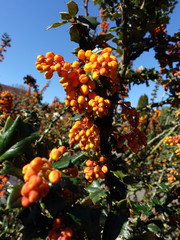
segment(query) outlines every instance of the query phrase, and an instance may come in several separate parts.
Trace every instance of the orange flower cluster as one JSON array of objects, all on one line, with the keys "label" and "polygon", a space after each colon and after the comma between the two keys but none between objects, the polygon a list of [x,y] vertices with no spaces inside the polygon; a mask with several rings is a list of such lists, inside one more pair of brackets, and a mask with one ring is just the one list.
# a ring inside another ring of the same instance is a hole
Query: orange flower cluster
[{"label": "orange flower cluster", "polygon": [[59,156],[62,156],[66,151],[66,147],[65,146],[61,146],[57,148],[56,147],[52,149],[49,156],[51,160],[56,161],[61,157]]},{"label": "orange flower cluster", "polygon": [[160,36],[162,35],[160,34],[165,34],[168,32],[164,29],[166,28],[166,24],[160,24],[162,25],[156,28],[151,32],[151,36],[156,39],[157,38]]},{"label": "orange flower cluster", "polygon": [[140,131],[138,127],[139,121],[139,114],[136,110],[136,109],[130,106],[130,102],[124,102],[120,103],[122,111],[121,112],[121,116],[125,124],[126,122],[129,126],[129,132],[124,133],[124,129],[123,132],[123,134],[119,135],[118,132],[114,132],[114,135],[113,135],[117,142],[117,148],[121,148],[124,151],[128,150],[127,149],[127,147],[125,143],[127,140],[127,145],[130,147],[133,152],[137,153],[137,152],[142,145],[146,145],[147,144],[146,141],[147,139],[144,132]]},{"label": "orange flower cluster", "polygon": [[170,136],[166,137],[166,138],[163,143],[170,146],[174,146],[178,144],[180,141],[180,135],[175,135],[177,136]]},{"label": "orange flower cluster", "polygon": [[88,150],[92,149],[96,152],[100,151],[99,150],[100,139],[99,136],[99,129],[94,125],[93,120],[93,119],[84,117],[82,121],[80,120],[76,121],[72,128],[70,129],[69,138],[70,138],[69,143],[70,145],[79,143],[80,148],[83,150],[90,151]]},{"label": "orange flower cluster", "polygon": [[0,196],[4,195],[5,193],[5,189],[4,189],[6,181],[7,182],[9,178],[9,177],[2,175],[0,175]]},{"label": "orange flower cluster", "polygon": [[88,159],[86,162],[86,166],[84,170],[85,178],[90,182],[94,181],[96,179],[101,178],[99,179],[104,179],[105,177],[105,175],[108,171],[108,167],[105,165],[104,164],[105,159],[102,155],[99,160],[100,161],[95,161]]},{"label": "orange flower cluster", "polygon": [[[119,80],[117,76],[117,72],[118,64],[117,58],[111,54],[112,50],[111,48],[107,47],[99,54],[94,53],[90,50],[85,51],[81,49],[78,52],[78,61],[75,61],[71,64],[65,61],[61,55],[55,55],[51,52],[48,52],[45,58],[44,55],[38,55],[36,63],[36,68],[41,72],[45,72],[45,78],[49,79],[52,78],[54,72],[57,71],[58,75],[61,77],[60,82],[64,88],[66,92],[67,96],[65,103],[67,106],[71,106],[72,110],[79,113],[89,112],[93,111],[93,114],[100,117],[108,113],[107,109],[110,107],[110,101],[107,99],[101,99],[100,107],[96,106],[94,109],[91,105],[92,101],[95,97],[100,97],[93,91],[96,87],[96,81],[102,76],[109,82],[112,84],[109,90],[110,93],[114,93],[119,90]],[[102,106],[106,110],[102,112]],[[91,103],[89,104],[90,99]]]},{"label": "orange flower cluster", "polygon": [[71,240],[73,233],[72,229],[70,227],[66,227],[64,226],[66,225],[62,224],[62,220],[60,218],[56,218],[53,223],[53,226],[51,230],[49,231],[48,235],[48,239],[51,240]]},{"label": "orange flower cluster", "polygon": [[49,191],[49,188],[48,181],[55,184],[60,182],[62,174],[59,170],[53,168],[48,160],[44,158],[36,157],[28,164],[23,167],[23,171],[25,184],[24,184],[21,189],[22,201],[21,199],[22,206],[26,207],[30,205],[32,203],[37,201],[46,196]]},{"label": "orange flower cluster", "polygon": [[168,181],[171,183],[172,183],[176,181],[176,177],[173,175],[179,175],[177,170],[174,170],[172,169],[169,174],[167,174]]},{"label": "orange flower cluster", "polygon": [[175,154],[178,155],[180,155],[180,135],[175,135],[177,136],[170,136],[166,137],[166,138],[163,143],[170,146],[176,146],[178,149],[175,150]]},{"label": "orange flower cluster", "polygon": [[63,173],[71,177],[76,177],[78,174],[78,168],[76,167],[72,167],[74,168],[69,168],[62,170]]},{"label": "orange flower cluster", "polygon": [[0,96],[0,111],[1,111],[5,113],[10,113],[11,110],[13,106],[13,102],[14,96],[10,91],[3,91]]}]

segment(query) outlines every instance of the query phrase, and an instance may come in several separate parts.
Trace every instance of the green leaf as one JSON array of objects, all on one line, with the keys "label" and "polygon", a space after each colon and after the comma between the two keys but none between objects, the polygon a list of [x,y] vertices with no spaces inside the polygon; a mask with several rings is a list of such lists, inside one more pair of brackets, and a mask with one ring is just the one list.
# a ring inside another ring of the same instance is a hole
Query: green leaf
[{"label": "green leaf", "polygon": [[149,230],[152,232],[157,233],[161,231],[161,230],[156,224],[152,223],[150,223],[150,225],[149,223],[147,227],[148,229]]},{"label": "green leaf", "polygon": [[89,194],[90,195],[86,198],[90,198],[93,202],[95,204],[101,200],[101,199],[106,197],[107,196],[107,192],[104,188],[99,182],[100,181],[96,180],[94,181],[87,187],[85,189]]},{"label": "green leaf", "polygon": [[93,0],[93,4],[96,5],[102,0]]},{"label": "green leaf", "polygon": [[0,156],[0,162],[5,161],[3,160],[8,160],[12,158],[21,157],[22,154],[29,145],[31,143],[35,140],[39,138],[39,134],[38,133],[35,133],[31,134],[31,136],[25,138],[18,142],[12,146]]},{"label": "green leaf", "polygon": [[98,20],[97,22],[97,17],[91,17],[89,16],[85,17],[81,15],[80,14],[77,18],[78,22],[82,24],[91,28],[91,29],[95,30],[96,28],[99,24]]},{"label": "green leaf", "polygon": [[68,8],[68,12],[71,17],[74,18],[78,12],[79,8],[78,10],[78,4],[71,0],[70,2],[66,3],[66,4]]},{"label": "green leaf", "polygon": [[[11,146],[19,139],[19,129],[22,123],[22,121],[20,117],[18,117],[14,120],[13,124],[11,120],[11,124],[7,129],[7,125],[9,125],[9,123],[5,124],[6,130],[2,130],[1,134],[0,135],[0,155],[1,155]],[[10,121],[9,119],[8,122]]]},{"label": "green leaf", "polygon": [[128,222],[127,220],[123,225],[121,229],[120,236],[123,237],[125,238],[123,239],[131,239],[131,234],[128,228],[128,227],[130,224],[129,220]]},{"label": "green leaf", "polygon": [[76,26],[72,26],[70,29],[69,34],[70,32],[70,40],[75,42],[78,43],[79,43],[80,38],[78,28],[77,30]]},{"label": "green leaf", "polygon": [[22,207],[21,203],[21,199],[22,197],[20,191],[21,193],[22,184],[20,185],[16,185],[12,188],[7,200],[7,208],[13,208]]},{"label": "green leaf", "polygon": [[159,184],[158,185],[162,192],[167,193],[169,192],[169,190],[168,186],[167,186],[163,183]]},{"label": "green leaf", "polygon": [[6,174],[17,177],[17,178],[22,179],[23,179],[22,169],[21,171],[21,169],[16,167],[9,161],[5,161],[3,164],[3,168],[0,172],[2,174]]},{"label": "green leaf", "polygon": [[11,126],[13,124],[14,120],[9,116],[7,119],[3,129],[2,128],[1,135],[5,133]]},{"label": "green leaf", "polygon": [[112,172],[114,175],[115,176],[118,178],[121,178],[119,179],[123,180],[123,178],[127,176],[127,175],[122,172],[121,170],[116,170],[118,171],[112,171]]},{"label": "green leaf", "polygon": [[148,217],[152,214],[151,207],[150,207],[146,205],[141,204],[131,201],[129,202],[133,212],[138,215],[142,214],[141,213],[147,216]]},{"label": "green leaf", "polygon": [[105,33],[103,34],[99,34],[96,39],[98,39],[96,40],[100,42],[107,41],[111,40],[114,36],[110,33]]},{"label": "green leaf", "polygon": [[72,157],[62,157],[59,161],[52,163],[53,167],[54,167],[58,169],[63,169],[72,167],[77,164],[78,161],[82,161],[81,162],[85,160],[86,158],[87,160],[87,153],[82,151],[83,152],[81,152],[78,154]]},{"label": "green leaf", "polygon": [[59,12],[61,16],[61,19],[66,20],[67,20],[71,19],[71,15],[67,12]]},{"label": "green leaf", "polygon": [[49,26],[45,29],[48,30],[52,28],[56,28],[65,24],[69,22],[68,20],[65,20],[60,22],[54,23],[50,26]]}]

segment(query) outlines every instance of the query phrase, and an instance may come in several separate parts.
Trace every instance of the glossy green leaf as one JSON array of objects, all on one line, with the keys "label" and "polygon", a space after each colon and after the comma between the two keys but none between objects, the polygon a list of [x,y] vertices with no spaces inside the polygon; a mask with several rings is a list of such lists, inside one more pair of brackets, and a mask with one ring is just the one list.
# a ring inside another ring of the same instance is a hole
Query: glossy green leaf
[{"label": "glossy green leaf", "polygon": [[71,17],[74,18],[78,12],[78,4],[75,2],[71,0],[70,2],[66,3],[66,4],[68,8],[68,12]]},{"label": "glossy green leaf", "polygon": [[21,171],[21,169],[16,167],[9,161],[5,161],[3,164],[3,168],[0,172],[2,174],[6,174],[17,177],[18,178],[23,179],[22,169]]},{"label": "glossy green leaf", "polygon": [[5,161],[3,160],[8,160],[12,158],[22,157],[21,156],[22,154],[29,145],[31,143],[35,140],[39,138],[39,134],[38,133],[34,133],[32,134],[31,135],[31,136],[25,138],[15,144],[5,151],[0,157],[0,162]]},{"label": "glossy green leaf", "polygon": [[[4,126],[6,126],[6,130],[4,131],[3,129],[0,135],[0,155],[1,155],[11,146],[19,139],[19,134],[20,136],[19,130],[22,123],[22,121],[20,117],[18,117],[17,117],[12,124],[12,120],[10,126],[7,129],[7,125]],[[7,121],[9,122],[10,120]],[[7,124],[9,125],[8,123]]]},{"label": "glossy green leaf", "polygon": [[71,19],[71,15],[67,12],[60,12],[61,19],[66,20],[67,20]]},{"label": "glossy green leaf", "polygon": [[22,184],[20,185],[16,185],[12,188],[7,200],[7,208],[13,208],[22,207],[21,203],[21,199],[22,197],[20,191],[21,193]]},{"label": "glossy green leaf", "polygon": [[107,195],[107,191],[103,188],[105,187],[101,185],[98,180],[93,181],[87,188],[86,186],[85,190],[89,193],[88,199],[89,197],[93,202],[94,204],[98,203],[101,199],[106,197]]},{"label": "glossy green leaf", "polygon": [[11,126],[13,124],[14,120],[9,116],[7,119],[3,129],[2,128],[1,135],[5,133]]},{"label": "glossy green leaf", "polygon": [[52,163],[53,167],[60,169],[63,169],[72,167],[77,164],[78,161],[82,161],[81,162],[85,160],[86,158],[87,160],[87,156],[86,152],[80,152],[80,153],[74,156],[70,157],[62,157],[59,161]]},{"label": "glossy green leaf", "polygon": [[54,23],[50,26],[49,26],[45,29],[48,30],[52,28],[56,28],[65,24],[69,22],[68,20],[65,20],[60,22]]},{"label": "glossy green leaf", "polygon": [[97,17],[91,17],[89,16],[85,17],[81,15],[80,14],[77,18],[78,22],[82,24],[91,28],[91,29],[95,30],[96,28],[99,24],[98,20],[97,22]]},{"label": "glossy green leaf", "polygon": [[150,225],[149,223],[147,227],[149,231],[156,233],[160,232],[161,230],[156,224],[152,223],[150,223]]}]

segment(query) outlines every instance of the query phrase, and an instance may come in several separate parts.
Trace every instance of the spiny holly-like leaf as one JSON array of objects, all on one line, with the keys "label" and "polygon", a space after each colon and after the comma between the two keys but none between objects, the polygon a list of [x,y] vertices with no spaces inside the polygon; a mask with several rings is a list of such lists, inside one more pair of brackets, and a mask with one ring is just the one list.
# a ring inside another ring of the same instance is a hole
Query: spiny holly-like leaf
[{"label": "spiny holly-like leaf", "polygon": [[89,197],[93,202],[95,204],[101,200],[101,199],[106,197],[107,195],[107,191],[103,188],[105,187],[101,185],[98,180],[93,181],[87,188],[84,189],[89,193],[88,199]]},{"label": "spiny holly-like leaf", "polygon": [[74,26],[73,25],[70,29],[69,34],[70,32],[70,40],[75,42],[78,43],[79,43],[80,38],[78,29]]},{"label": "spiny holly-like leaf", "polygon": [[0,172],[2,174],[6,174],[17,177],[18,178],[22,179],[23,177],[22,171],[21,169],[16,167],[9,161],[5,161],[3,164],[3,168]]},{"label": "spiny holly-like leaf", "polygon": [[48,30],[52,28],[56,28],[65,24],[69,22],[68,20],[65,20],[60,22],[54,23],[50,26],[49,26],[45,29]]},{"label": "spiny holly-like leaf", "polygon": [[21,156],[22,154],[29,145],[31,143],[35,140],[39,138],[39,134],[38,133],[34,133],[32,134],[31,135],[31,136],[25,138],[15,144],[5,151],[0,157],[0,162],[5,161],[3,160],[8,160],[12,158],[22,157]]},{"label": "spiny holly-like leaf", "polygon": [[80,14],[77,18],[78,22],[82,24],[91,28],[91,29],[95,30],[96,28],[99,24],[98,20],[97,22],[97,17],[91,17],[89,16],[85,17],[81,15]]},{"label": "spiny holly-like leaf", "polygon": [[70,2],[66,3],[66,4],[68,8],[68,12],[71,17],[74,18],[78,12],[78,4],[71,0]]},{"label": "spiny holly-like leaf", "polygon": [[55,162],[51,165],[54,165],[52,166],[59,169],[63,169],[72,167],[77,164],[78,161],[82,162],[83,161],[86,159],[87,159],[87,155],[86,152],[80,152],[80,153],[72,157],[62,157],[59,161]]},{"label": "spiny holly-like leaf", "polygon": [[71,19],[71,15],[67,12],[60,12],[61,18],[61,19],[66,20],[67,20]]},{"label": "spiny holly-like leaf", "polygon": [[16,185],[12,188],[7,200],[7,208],[13,208],[22,207],[21,203],[21,199],[22,197],[20,192],[22,187],[22,183],[21,185]]}]

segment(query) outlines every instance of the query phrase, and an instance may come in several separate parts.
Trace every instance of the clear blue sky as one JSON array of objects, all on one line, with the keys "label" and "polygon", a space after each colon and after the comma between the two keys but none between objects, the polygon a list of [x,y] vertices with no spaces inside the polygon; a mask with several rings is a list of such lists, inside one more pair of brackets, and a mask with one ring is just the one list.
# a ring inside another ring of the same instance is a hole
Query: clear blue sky
[{"label": "clear blue sky", "polygon": [[[50,25],[54,22],[60,21],[60,17],[59,12],[63,12],[67,11],[67,7],[65,3],[70,1],[52,0],[51,1],[45,0],[33,0],[29,1],[21,0],[10,0],[6,1],[0,0],[1,11],[0,16],[0,36],[5,32],[9,34],[12,40],[11,44],[11,48],[8,48],[6,53],[4,54],[5,58],[3,62],[0,62],[0,83],[8,85],[23,84],[23,77],[29,74],[34,77],[39,85],[39,89],[41,89],[47,81],[44,77],[44,75],[38,72],[35,67],[36,58],[38,54],[46,54],[46,52],[53,51],[54,53],[63,55],[66,61],[72,62],[75,58],[72,53],[73,49],[77,47],[78,45],[70,41],[68,30],[69,25],[65,25],[55,29],[46,30],[46,27]],[[59,78],[57,74],[53,74],[55,76],[51,79],[50,86],[46,91],[44,95],[44,102],[49,102],[50,104],[56,95],[63,102],[65,98],[65,93],[59,82]],[[138,58],[134,64],[135,69],[136,68],[142,65],[145,67],[154,67],[158,69],[157,63],[153,58],[153,52],[151,51]],[[143,86],[136,86],[138,87],[133,87],[130,93],[130,100],[133,106],[136,106],[139,96],[146,93],[149,97],[153,87],[147,88]],[[170,25],[167,26],[168,33],[173,33],[179,30],[179,22],[180,3],[178,3],[171,17]],[[92,16],[98,16],[99,11],[97,6],[93,6],[93,1],[89,1],[89,14]],[[73,0],[78,3],[79,9],[79,14],[84,15],[83,0]],[[160,90],[158,99],[160,99],[164,91]]]}]

